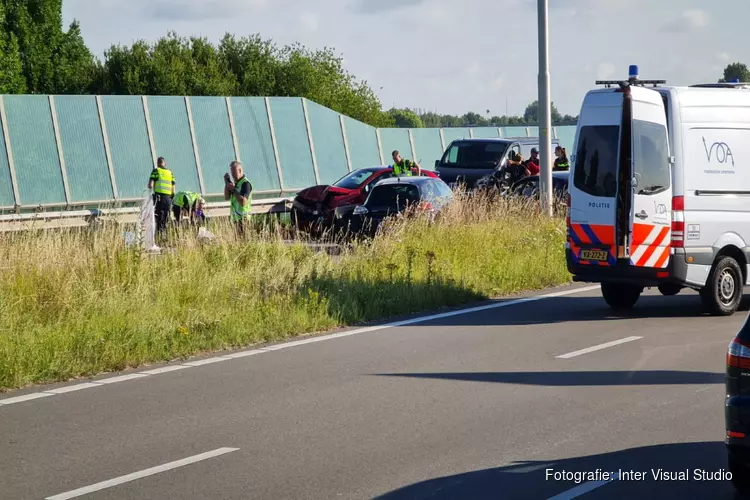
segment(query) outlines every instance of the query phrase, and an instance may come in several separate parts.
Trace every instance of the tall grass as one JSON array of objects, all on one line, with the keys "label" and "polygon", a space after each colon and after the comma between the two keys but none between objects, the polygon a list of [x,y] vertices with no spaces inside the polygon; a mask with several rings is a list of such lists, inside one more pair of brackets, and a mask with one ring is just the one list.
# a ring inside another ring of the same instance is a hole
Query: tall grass
[{"label": "tall grass", "polygon": [[202,351],[234,348],[384,317],[555,285],[568,281],[563,252],[564,226],[562,219],[545,217],[532,205],[460,197],[433,222],[419,216],[390,221],[374,241],[355,244],[333,257],[299,243],[290,244],[284,231],[269,225],[259,229],[246,241],[237,241],[229,224],[215,223],[209,228],[218,237],[214,243],[200,243],[189,229],[174,238],[163,255],[147,255],[125,246],[121,228],[106,225],[97,231],[75,230],[0,234],[0,390],[20,387],[32,383],[62,380],[161,361],[183,358]]}]

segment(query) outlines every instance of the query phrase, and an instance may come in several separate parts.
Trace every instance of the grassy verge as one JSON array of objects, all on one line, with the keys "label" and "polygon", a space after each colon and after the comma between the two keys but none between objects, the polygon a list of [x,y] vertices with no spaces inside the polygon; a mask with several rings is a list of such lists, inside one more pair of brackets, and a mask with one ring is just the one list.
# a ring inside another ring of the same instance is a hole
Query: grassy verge
[{"label": "grassy verge", "polygon": [[392,222],[374,242],[358,244],[335,258],[303,246],[286,244],[281,234],[265,228],[246,243],[235,242],[230,228],[220,225],[212,227],[220,242],[206,245],[187,235],[175,240],[169,252],[160,256],[146,256],[124,246],[121,230],[106,227],[94,233],[72,231],[0,235],[0,391],[33,383],[61,380],[193,355],[202,351],[234,348],[379,318],[551,286],[569,281],[563,254],[564,224],[561,219],[543,217],[533,206],[460,199],[433,224],[419,218]]}]

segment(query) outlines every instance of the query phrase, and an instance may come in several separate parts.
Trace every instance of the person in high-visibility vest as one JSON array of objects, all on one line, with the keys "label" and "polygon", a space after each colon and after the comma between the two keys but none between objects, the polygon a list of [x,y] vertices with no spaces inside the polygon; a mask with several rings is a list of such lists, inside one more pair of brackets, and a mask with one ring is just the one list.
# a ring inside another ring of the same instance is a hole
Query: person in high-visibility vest
[{"label": "person in high-visibility vest", "polygon": [[421,172],[421,168],[419,164],[410,160],[402,158],[398,150],[394,150],[392,153],[393,164],[392,168],[395,176],[412,176],[412,169],[416,168],[418,172],[418,176]]},{"label": "person in high-visibility vest", "polygon": [[553,171],[569,171],[570,165],[567,155],[566,149],[558,145],[555,150],[555,154],[556,158],[554,162]]},{"label": "person in high-visibility vest", "polygon": [[183,216],[189,216],[189,219],[192,225],[197,221],[202,222],[204,218],[202,213],[205,205],[205,200],[197,193],[186,191],[181,191],[174,196],[172,209],[176,222],[179,224]]},{"label": "person in high-visibility vest", "polygon": [[159,157],[157,161],[157,165],[152,172],[148,184],[148,188],[153,190],[155,210],[155,219],[158,233],[165,233],[172,205],[172,201],[175,191],[176,180],[172,172],[166,168],[166,162],[163,157]]},{"label": "person in high-visibility vest", "polygon": [[251,203],[252,185],[245,175],[242,164],[238,161],[233,161],[230,163],[231,179],[228,173],[224,175],[225,185],[225,199],[230,201],[230,220],[234,223],[239,236],[244,237],[245,233],[245,227],[250,217],[251,211]]}]

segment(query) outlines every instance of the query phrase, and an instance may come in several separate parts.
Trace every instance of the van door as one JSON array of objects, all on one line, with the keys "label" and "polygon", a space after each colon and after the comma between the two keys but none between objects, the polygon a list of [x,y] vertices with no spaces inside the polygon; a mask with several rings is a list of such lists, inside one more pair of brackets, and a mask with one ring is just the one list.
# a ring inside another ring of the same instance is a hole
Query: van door
[{"label": "van door", "polygon": [[617,257],[615,233],[616,215],[617,180],[621,124],[623,116],[623,94],[612,88],[588,92],[582,106],[576,133],[568,191],[570,198],[568,234],[569,255],[574,265],[589,266],[615,266]]},{"label": "van door", "polygon": [[631,142],[632,176],[630,194],[632,201],[629,220],[631,234],[627,254],[630,264],[637,267],[656,268],[666,268],[670,258],[672,188],[671,159],[668,140],[666,111],[660,92],[637,86],[630,89],[632,111],[631,124]]}]

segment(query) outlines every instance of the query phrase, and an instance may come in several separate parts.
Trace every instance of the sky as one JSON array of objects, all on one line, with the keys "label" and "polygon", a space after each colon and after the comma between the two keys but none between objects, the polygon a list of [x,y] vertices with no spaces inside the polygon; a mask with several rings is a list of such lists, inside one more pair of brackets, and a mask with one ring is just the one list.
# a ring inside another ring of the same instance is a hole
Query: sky
[{"label": "sky", "polygon": [[[257,34],[283,45],[297,41],[310,48],[332,47],[343,59],[348,71],[371,86],[385,108],[398,107],[461,115],[469,111],[493,115],[522,115],[527,104],[537,99],[538,49],[536,0],[87,0],[64,0],[65,24],[78,19],[88,46],[100,57],[113,44],[129,44],[138,39],[153,41],[173,30],[184,36],[198,35],[217,41],[227,32],[240,36]],[[629,64],[638,64],[643,79],[666,79],[668,84],[683,85],[716,81],[730,61],[750,63],[750,46],[746,33],[750,10],[749,0],[549,0],[551,92],[556,108],[563,114],[577,115],[585,92],[595,86],[595,79],[626,79]]]}]

